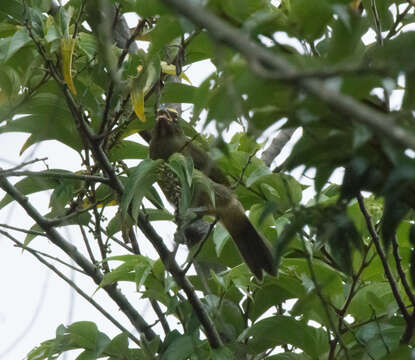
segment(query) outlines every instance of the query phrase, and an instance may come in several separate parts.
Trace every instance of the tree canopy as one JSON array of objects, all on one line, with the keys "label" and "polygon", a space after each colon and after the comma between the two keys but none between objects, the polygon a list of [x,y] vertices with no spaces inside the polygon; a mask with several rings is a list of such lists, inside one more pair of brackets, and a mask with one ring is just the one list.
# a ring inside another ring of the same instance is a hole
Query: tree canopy
[{"label": "tree canopy", "polygon": [[[414,0],[71,0],[58,4],[51,0],[7,0],[0,3],[0,134],[20,132],[29,134],[20,155],[39,142],[54,140],[79,155],[80,167],[75,172],[63,167],[32,171],[33,160],[0,170],[0,211],[6,212],[10,203],[17,202],[34,222],[32,229],[21,229],[18,221],[0,225],[0,237],[28,252],[63,279],[121,330],[113,339],[100,330],[100,324],[86,321],[57,326],[56,337],[34,345],[28,360],[54,359],[71,350],[81,350],[78,360],[105,358],[113,360],[154,359],[258,359],[281,360],[341,359],[408,359],[413,355],[415,319],[415,161],[414,109],[415,105],[415,24]],[[208,164],[224,174],[231,198],[244,209],[251,222],[270,246],[277,275],[254,276],[242,259],[220,216],[194,207],[192,200],[201,188],[213,203],[219,187],[198,170],[200,161],[184,152],[171,155],[167,162],[149,157],[149,145],[159,109],[174,109],[186,139],[214,159]],[[168,168],[180,188],[177,211],[171,208],[157,185],[163,166]],[[69,260],[96,285],[82,289],[63,274]],[[108,300],[115,302],[128,321],[122,323],[94,300],[93,291],[105,292]],[[41,237],[67,255],[58,262],[35,249]],[[200,61],[210,61],[215,70],[197,84],[189,74]],[[49,198],[49,211],[43,214],[30,197],[41,191]],[[156,321],[134,308],[137,301],[150,303],[157,317]],[[135,301],[122,295],[125,282],[134,283],[138,292]],[[76,247],[60,229],[69,227],[85,244]],[[161,227],[173,223],[170,241],[159,235]],[[196,223],[196,236],[189,242],[187,232]],[[286,146],[296,130],[299,138],[291,148]],[[151,247],[158,256],[147,256],[146,247]]]}]

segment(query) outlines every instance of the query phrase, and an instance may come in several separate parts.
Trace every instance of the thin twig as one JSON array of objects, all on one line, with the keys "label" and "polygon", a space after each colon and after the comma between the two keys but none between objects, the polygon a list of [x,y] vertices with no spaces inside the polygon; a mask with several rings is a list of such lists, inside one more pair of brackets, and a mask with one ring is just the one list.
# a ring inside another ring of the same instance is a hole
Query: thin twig
[{"label": "thin twig", "polygon": [[109,179],[104,177],[99,176],[87,175],[74,174],[70,173],[63,173],[51,171],[43,171],[39,172],[31,171],[15,171],[11,169],[4,170],[0,170],[0,176],[13,177],[27,176],[53,178],[60,179],[64,179],[79,180],[95,182],[107,184],[109,183]]},{"label": "thin twig", "polygon": [[0,224],[0,227],[8,228],[8,229],[20,232],[27,234],[38,236],[42,236],[46,237],[48,236],[44,233],[39,231],[22,229],[23,228],[19,228],[6,224]]},{"label": "thin twig", "polygon": [[28,165],[38,162],[42,161],[43,162],[47,160],[48,158],[46,157],[44,158],[42,158],[38,159],[38,158],[25,162],[14,167],[9,169],[1,169],[0,171],[0,175],[3,175],[12,172],[14,172],[19,169]]},{"label": "thin twig", "polygon": [[77,18],[75,22],[74,31],[72,37],[74,40],[78,34],[80,22],[81,22],[81,19],[83,12],[85,6],[86,0],[83,0],[80,5],[80,7]]},{"label": "thin twig", "polygon": [[377,318],[376,312],[372,305],[370,304],[368,305],[371,307],[373,316],[378,330],[378,336],[380,337],[383,344],[386,350],[387,354],[390,354],[390,350],[388,345],[383,335],[383,332],[380,326],[379,322]]},{"label": "thin twig", "polygon": [[[96,205],[93,209],[93,213],[95,218],[95,223],[94,236],[98,244],[98,246],[100,250],[101,256],[101,260],[103,260],[107,258],[107,250],[104,244],[102,237],[101,221],[101,217],[97,210]],[[105,273],[109,273],[110,271],[109,265],[107,261],[102,261],[102,263],[103,269]]]},{"label": "thin twig", "polygon": [[391,288],[393,295],[404,318],[407,323],[411,322],[410,321],[410,317],[408,312],[399,293],[396,282],[393,276],[387,260],[380,243],[380,240],[373,226],[371,218],[365,207],[364,200],[360,192],[357,196],[359,207],[365,219],[368,230],[376,249],[383,266],[385,274]]},{"label": "thin twig", "polygon": [[[42,216],[26,197],[19,192],[5,177],[0,176],[0,187],[21,205],[28,214],[40,227],[47,235],[50,241],[62,250],[75,261],[94,281],[98,285],[102,282],[103,276],[99,269],[80,253],[75,246],[62,237],[62,236],[49,222],[46,218]],[[116,303],[138,331],[144,334],[148,340],[154,339],[156,335],[146,322],[114,284],[113,286],[102,287]]]},{"label": "thin twig", "polygon": [[84,242],[89,256],[91,261],[93,264],[97,264],[97,262],[92,251],[88,238],[85,231],[83,227],[83,225],[79,224],[79,226]]},{"label": "thin twig", "polygon": [[398,31],[398,26],[409,11],[413,6],[413,4],[411,3],[409,3],[402,13],[397,14],[396,20],[395,21],[385,38],[387,40],[391,39],[399,30]]},{"label": "thin twig", "polygon": [[375,25],[376,39],[379,45],[383,46],[383,39],[382,34],[380,21],[378,12],[375,0],[370,0],[370,4],[372,13],[374,19]]},{"label": "thin twig", "polygon": [[[120,68],[125,58],[129,51],[130,46],[138,35],[142,32],[147,20],[140,20],[133,33],[127,40],[120,56],[118,60],[118,69]],[[104,109],[103,116],[99,132],[98,133],[100,134],[106,131],[106,128],[108,121],[110,106],[114,90],[115,84],[112,79],[109,85]]]},{"label": "thin twig", "polygon": [[[62,264],[76,271],[85,275],[87,275],[83,270],[76,267],[58,258],[38,250],[36,250],[23,244],[16,244],[15,246],[27,251],[34,252],[41,256],[49,258]],[[0,230],[0,233],[7,237],[6,232],[5,231]]]},{"label": "thin twig", "polygon": [[326,314],[327,320],[329,325],[331,329],[334,333],[336,337],[336,342],[338,342],[343,350],[346,359],[350,359],[349,355],[348,350],[339,332],[335,325],[330,313],[329,309],[330,307],[323,294],[319,283],[318,283],[316,274],[315,274],[312,262],[311,255],[308,251],[305,243],[305,239],[301,236],[303,249],[306,254],[306,258],[311,278],[313,282],[317,296],[318,296],[322,304],[322,306]]},{"label": "thin twig", "polygon": [[[215,348],[222,346],[222,341],[213,323],[190,282],[183,273],[175,260],[159,236],[143,214],[139,214],[137,224],[156,249],[167,270],[171,272],[176,282],[184,291],[199,320],[204,328],[206,336],[211,346]],[[31,34],[32,38],[54,77],[60,86],[68,106],[81,134],[88,142],[92,153],[95,159],[109,179],[110,186],[121,196],[124,191],[124,187],[114,170],[103,149],[94,139],[94,133],[85,118],[85,114],[82,108],[77,102],[59,75],[53,64],[48,60],[42,47]],[[29,214],[45,231],[51,241],[66,252],[99,284],[102,279],[102,274],[71,244],[67,242],[45,218],[41,216],[38,212],[18,190],[9,183],[5,177],[0,177],[0,186],[22,205]],[[144,333],[149,341],[155,337],[155,333],[149,328],[147,324],[131,305],[120,293],[115,286],[106,286],[104,288],[120,307],[133,323],[139,331]]]},{"label": "thin twig", "polygon": [[138,217],[137,222],[143,232],[147,237],[160,256],[160,258],[166,268],[172,275],[177,284],[182,288],[195,312],[205,331],[206,336],[210,344],[214,348],[222,347],[222,341],[216,328],[205,308],[197,295],[193,286],[184,273],[166,246],[162,238],[156,233],[151,225],[147,222],[144,214],[140,213]]},{"label": "thin twig", "polygon": [[395,236],[392,240],[393,254],[395,260],[396,268],[404,289],[409,299],[414,307],[415,307],[415,297],[408,282],[404,271],[402,267],[401,260],[401,258],[399,254],[399,249],[396,237]]},{"label": "thin twig", "polygon": [[250,164],[251,164],[252,158],[254,158],[256,154],[258,151],[258,149],[257,149],[252,153],[250,154],[247,161],[245,165],[241,171],[240,175],[237,181],[233,184],[232,185],[232,189],[236,189],[242,182],[243,184],[243,178],[246,171]]},{"label": "thin twig", "polygon": [[216,219],[211,223],[207,232],[204,236],[202,240],[200,242],[198,247],[196,251],[192,257],[183,271],[186,274],[196,258],[199,254],[203,247],[206,241],[210,235],[212,231],[219,219],[218,218],[214,218]]},{"label": "thin twig", "polygon": [[84,298],[91,304],[108,319],[123,332],[127,334],[129,338],[141,347],[141,342],[129,331],[123,326],[110,314],[93,299],[89,296],[81,289],[70,279],[67,277],[53,265],[48,262],[39,255],[38,252],[30,248],[26,247],[20,242],[8,234],[2,231],[0,231],[3,235],[7,237],[12,241],[18,246],[24,248],[40,261],[43,264],[49,268],[72,287],[76,292]]},{"label": "thin twig", "polygon": [[71,213],[67,215],[60,217],[52,218],[44,218],[47,220],[45,221],[49,223],[49,226],[59,226],[63,225],[71,220],[76,218],[82,214],[91,210],[95,208],[98,204],[98,202],[97,202],[83,209],[78,210]]}]

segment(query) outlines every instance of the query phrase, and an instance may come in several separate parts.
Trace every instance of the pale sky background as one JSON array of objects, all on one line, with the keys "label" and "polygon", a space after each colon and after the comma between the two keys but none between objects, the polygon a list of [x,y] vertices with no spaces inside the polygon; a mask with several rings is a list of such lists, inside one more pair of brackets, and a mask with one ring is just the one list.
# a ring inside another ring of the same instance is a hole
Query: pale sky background
[{"label": "pale sky background", "polygon": [[[95,322],[99,329],[111,337],[121,332],[90,304],[78,295],[63,281],[37,261],[33,256],[14,247],[10,240],[0,236],[0,276],[3,290],[0,299],[0,336],[3,340],[0,344],[0,360],[19,360],[24,358],[31,349],[48,339],[55,337],[55,330],[61,324],[67,325],[74,322],[87,320]],[[48,168],[62,168],[75,171],[80,169],[80,160],[76,152],[55,141],[48,141],[32,146],[21,156],[17,156],[28,135],[20,133],[0,134],[0,167],[6,169],[32,159],[47,157]],[[9,224],[28,229],[34,224],[17,203],[12,203],[0,211],[0,224]],[[185,71],[195,87],[216,68],[208,61],[203,61],[192,65]],[[144,317],[151,323],[154,319],[153,310],[140,300],[133,284],[123,284],[122,289]],[[132,331],[130,324],[104,292],[101,290],[94,294],[94,299],[102,305],[125,326]],[[44,238],[38,236],[31,244],[34,248],[67,259],[54,245]],[[91,296],[97,287],[81,274],[75,274],[66,268],[59,267],[69,276],[73,277],[78,285]],[[48,201],[50,192],[30,195],[29,200],[44,214],[48,212]],[[78,232],[59,229],[62,235],[79,247],[80,251],[84,252],[84,247]],[[172,228],[158,222],[157,229],[164,238],[172,242]],[[298,131],[281,156],[277,160],[278,164],[286,157],[295,140],[299,138],[301,132]],[[401,100],[402,91],[395,91],[392,98],[393,107],[398,107]],[[301,168],[293,174],[303,183],[311,184],[309,180],[301,176]],[[38,163],[25,169],[45,170],[44,164]],[[282,33],[278,35],[278,41],[293,43]],[[79,351],[62,358],[68,360],[75,359]],[[367,33],[366,42],[373,42],[373,33]],[[147,254],[155,258],[153,249],[146,247]],[[113,255],[124,253],[124,251],[113,247]],[[340,182],[342,173],[338,173],[332,180]],[[227,136],[229,137],[239,128],[233,127]],[[17,238],[23,241],[25,235],[18,235]],[[10,178],[14,184],[19,178]],[[134,15],[127,20],[134,22]],[[0,199],[5,194],[0,190]],[[145,237],[138,235],[140,240]],[[132,138],[138,140],[138,135]],[[160,329],[155,327],[156,332]]]}]

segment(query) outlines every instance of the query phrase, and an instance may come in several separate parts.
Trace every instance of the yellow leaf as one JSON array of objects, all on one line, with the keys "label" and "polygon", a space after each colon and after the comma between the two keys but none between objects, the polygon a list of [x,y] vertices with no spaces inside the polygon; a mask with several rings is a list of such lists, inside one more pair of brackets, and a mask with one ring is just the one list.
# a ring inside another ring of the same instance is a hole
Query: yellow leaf
[{"label": "yellow leaf", "polygon": [[167,64],[167,62],[163,61],[161,61],[161,68],[163,73],[170,75],[176,75],[176,66],[173,64]]},{"label": "yellow leaf", "polygon": [[191,81],[190,80],[183,71],[180,75],[180,79],[181,78],[186,81],[191,85],[192,85]]},{"label": "yellow leaf", "polygon": [[[82,203],[81,208],[84,209],[91,207],[92,203],[87,199],[84,199]],[[115,206],[117,205],[117,201],[114,199],[107,202],[105,204],[106,207],[111,206]],[[98,208],[102,208],[104,205],[103,203],[99,203],[95,206]]]},{"label": "yellow leaf", "polygon": [[139,86],[134,82],[133,82],[131,90],[131,98],[134,111],[140,121],[145,122],[146,120],[145,114],[144,99],[144,92],[143,88]]},{"label": "yellow leaf", "polygon": [[[176,76],[176,66],[173,64],[167,64],[167,62],[163,61],[161,61],[161,68],[163,73],[170,75]],[[186,81],[191,85],[192,85],[191,81],[190,80],[183,71],[179,76],[182,79]]]},{"label": "yellow leaf", "polygon": [[72,38],[61,38],[61,45],[62,67],[62,72],[66,83],[68,87],[75,96],[76,94],[76,89],[72,77],[72,61],[75,43],[76,43],[76,39]]},{"label": "yellow leaf", "polygon": [[26,149],[32,145],[31,139],[32,141],[32,136],[30,136],[23,145],[19,152],[19,156],[21,156]]}]

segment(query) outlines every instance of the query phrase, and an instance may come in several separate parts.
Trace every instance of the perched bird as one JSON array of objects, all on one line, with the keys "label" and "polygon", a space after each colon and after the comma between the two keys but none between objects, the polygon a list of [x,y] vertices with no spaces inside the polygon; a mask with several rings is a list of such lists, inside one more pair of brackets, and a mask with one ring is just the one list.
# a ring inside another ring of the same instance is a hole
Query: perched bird
[{"label": "perched bird", "polygon": [[[233,239],[243,258],[254,275],[261,280],[263,276],[263,270],[270,274],[275,275],[275,267],[273,257],[268,244],[257,231],[245,214],[243,206],[228,187],[229,183],[226,177],[210,156],[185,136],[179,124],[177,113],[171,110],[160,109],[157,114],[156,123],[152,133],[149,151],[151,160],[162,159],[167,161],[171,155],[177,152],[191,157],[196,168],[210,178],[215,200],[213,204],[210,196],[205,187],[196,188],[192,205],[204,209],[205,214],[216,216],[222,223]],[[174,178],[174,174],[168,172],[167,167],[163,167],[163,174],[159,178],[158,182],[166,197],[174,206],[178,207],[180,196],[180,182]]]}]

